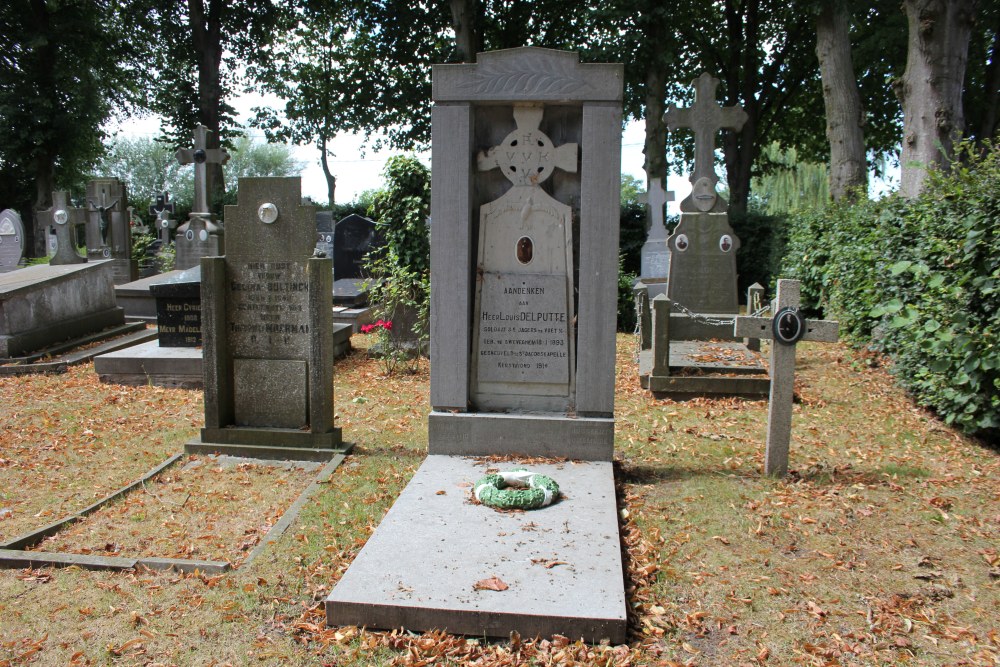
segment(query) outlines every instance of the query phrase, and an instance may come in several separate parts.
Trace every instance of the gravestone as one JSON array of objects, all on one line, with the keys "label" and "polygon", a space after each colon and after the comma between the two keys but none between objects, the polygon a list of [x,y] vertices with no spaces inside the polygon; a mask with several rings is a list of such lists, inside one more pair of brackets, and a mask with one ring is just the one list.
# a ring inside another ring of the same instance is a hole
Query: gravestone
[{"label": "gravestone", "polygon": [[333,247],[334,271],[334,280],[349,279],[359,279],[369,277],[364,267],[364,260],[369,251],[378,249],[384,244],[377,230],[375,221],[356,214],[352,214],[337,222],[334,228]]},{"label": "gravestone", "polygon": [[668,236],[665,224],[665,204],[674,200],[674,192],[664,190],[661,179],[656,178],[649,181],[645,199],[649,210],[650,227],[647,234],[647,239],[641,250],[641,266],[639,279],[646,288],[651,298],[664,292],[669,272],[669,263],[670,255],[666,242]]},{"label": "gravestone", "polygon": [[782,477],[787,473],[790,442],[792,409],[793,405],[796,344],[800,341],[836,342],[839,338],[839,325],[836,321],[806,320],[799,311],[800,289],[799,280],[778,280],[775,314],[772,318],[752,317],[737,317],[734,327],[735,336],[771,339],[771,379],[768,410],[768,420],[765,459],[765,474]]},{"label": "gravestone", "polygon": [[705,73],[692,83],[695,90],[695,101],[691,108],[678,108],[671,105],[663,117],[669,129],[689,128],[695,133],[695,153],[694,170],[690,178],[693,192],[680,203],[681,220],[666,242],[670,253],[667,295],[674,303],[696,313],[738,313],[736,252],[741,244],[729,224],[726,201],[715,191],[718,178],[714,168],[715,137],[720,129],[740,130],[746,120],[746,113],[738,106],[720,107],[714,99],[719,80]]},{"label": "gravestone", "polygon": [[[590,641],[625,640],[625,602],[612,470],[615,337],[623,67],[615,64],[580,64],[577,54],[527,47],[480,54],[476,63],[433,67],[431,279],[431,413],[429,417],[429,455],[326,601],[328,623],[419,630],[438,628],[454,633],[492,636],[561,634]],[[475,456],[562,457],[575,460],[571,466],[531,459],[531,470],[554,477],[570,494],[557,504],[529,513],[504,514],[468,501],[467,488],[489,465]],[[501,594],[476,589],[474,583],[493,574],[511,586]],[[573,568],[540,568],[530,563],[543,552],[574,564]]]},{"label": "gravestone", "polygon": [[202,257],[213,257],[221,255],[224,250],[221,227],[213,222],[208,203],[206,164],[225,164],[231,156],[223,149],[207,149],[207,128],[200,124],[195,128],[193,149],[177,149],[175,156],[181,165],[194,164],[194,197],[193,208],[189,215],[189,220],[177,228],[177,235],[175,239],[175,269],[187,269],[198,265]]},{"label": "gravestone", "polygon": [[0,272],[8,272],[17,268],[23,254],[24,246],[24,228],[19,214],[11,209],[5,209],[0,214]]},{"label": "gravestone", "polygon": [[92,179],[88,184],[86,193],[87,213],[87,254],[90,261],[106,259],[113,262],[115,284],[123,284],[136,280],[138,276],[137,260],[132,259],[132,240],[128,206],[125,186],[116,178]]},{"label": "gravestone", "polygon": [[226,206],[226,218],[231,232],[225,257],[202,258],[201,307],[205,378],[205,423],[200,440],[187,444],[188,451],[219,452],[261,457],[328,459],[342,451],[340,429],[333,426],[332,260],[314,257],[315,217],[311,206],[302,206],[300,178],[241,178],[237,206]]},{"label": "gravestone", "polygon": [[156,302],[157,337],[160,347],[200,347],[202,343],[201,318],[201,266],[178,272],[173,272],[165,280],[151,284],[149,290]]},{"label": "gravestone", "polygon": [[85,263],[87,259],[78,252],[76,227],[85,224],[86,214],[84,209],[70,206],[66,191],[54,191],[53,196],[53,206],[38,214],[40,223],[54,229],[56,240],[56,249],[49,263],[53,265],[63,265]]},{"label": "gravestone", "polygon": [[172,220],[171,216],[175,209],[175,204],[171,201],[169,192],[165,191],[156,196],[155,202],[149,206],[149,214],[155,217],[154,225],[157,231],[157,234],[161,249],[166,248],[171,241],[171,232],[176,226],[176,221]]},{"label": "gravestone", "polygon": [[322,256],[332,258],[334,257],[334,228],[332,216],[332,212],[328,211],[319,211],[316,215],[316,227],[317,235],[316,250],[322,253]]}]

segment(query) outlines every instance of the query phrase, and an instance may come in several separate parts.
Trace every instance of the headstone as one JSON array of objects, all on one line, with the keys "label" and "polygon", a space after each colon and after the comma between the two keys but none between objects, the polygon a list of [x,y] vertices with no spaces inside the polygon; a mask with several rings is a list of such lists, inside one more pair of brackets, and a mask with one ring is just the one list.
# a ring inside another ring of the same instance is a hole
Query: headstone
[{"label": "headstone", "polygon": [[176,222],[170,218],[175,209],[175,204],[171,200],[169,192],[165,191],[156,196],[155,202],[149,206],[149,214],[155,217],[155,226],[160,244],[160,248],[164,248],[171,242],[171,232],[176,226]]},{"label": "headstone", "polygon": [[319,211],[316,215],[316,225],[317,235],[316,250],[323,254],[321,256],[332,258],[334,257],[334,228],[332,216],[332,212],[328,211]]},{"label": "headstone", "polygon": [[85,209],[70,206],[66,191],[54,191],[53,196],[53,206],[48,210],[39,212],[39,219],[42,224],[54,228],[57,243],[56,250],[49,263],[53,265],[63,265],[83,263],[88,260],[78,252],[76,227],[85,223]]},{"label": "headstone", "polygon": [[376,222],[356,214],[352,214],[337,222],[334,228],[333,247],[334,271],[334,280],[349,279],[356,279],[368,277],[364,267],[364,260],[369,251],[379,248],[382,244],[381,238],[377,231]]},{"label": "headstone", "polygon": [[[529,47],[479,54],[476,64],[438,65],[433,68],[431,278],[431,406],[428,457],[327,600],[327,623],[374,627],[447,628],[449,632],[493,636],[558,634],[615,643],[625,640],[625,599],[620,556],[612,469],[622,92],[623,66],[579,63],[578,54]],[[532,462],[539,473],[557,477],[561,486],[588,490],[537,512],[509,516],[469,502],[461,490],[481,476],[487,465],[474,456],[557,457],[579,460],[569,467]],[[538,551],[556,553],[576,571],[532,567],[528,564]],[[475,589],[475,582],[492,574],[513,585],[500,595]],[[557,539],[559,530],[573,535],[572,541]]]},{"label": "headstone", "polygon": [[765,474],[784,477],[788,468],[792,410],[794,394],[794,376],[796,345],[800,340],[809,341],[834,342],[839,339],[839,324],[834,321],[817,321],[804,319],[799,310],[800,282],[793,280],[778,280],[776,308],[773,318],[753,317],[737,317],[734,329],[735,336],[772,339],[770,363],[771,375],[765,460]]},{"label": "headstone", "polygon": [[175,156],[181,165],[194,164],[194,199],[193,208],[186,223],[178,227],[175,242],[175,269],[187,269],[198,265],[202,257],[213,257],[221,255],[224,250],[221,227],[212,221],[208,203],[206,169],[206,164],[225,164],[231,156],[223,149],[207,149],[207,128],[199,123],[194,134],[194,146],[190,149],[177,149]]},{"label": "headstone", "polygon": [[202,258],[202,326],[205,372],[205,423],[200,442],[188,443],[188,451],[216,451],[266,457],[303,458],[331,458],[341,447],[340,429],[333,426],[332,261],[327,258],[314,258],[315,222],[313,208],[301,205],[301,183],[299,178],[241,178],[237,206],[226,206],[226,218],[231,232],[225,257]]},{"label": "headstone", "polygon": [[714,167],[715,137],[720,129],[741,129],[747,115],[739,106],[721,107],[715,102],[715,91],[720,81],[704,73],[692,84],[695,88],[695,102],[691,108],[677,108],[671,105],[663,117],[669,129],[690,128],[695,132],[695,157],[694,170],[690,178],[693,185],[691,194],[680,203],[681,220],[666,243],[670,253],[667,295],[676,304],[696,313],[736,313],[738,309],[736,253],[741,243],[729,225],[726,201],[716,193],[717,176]]},{"label": "headstone", "polygon": [[650,290],[654,292],[649,296],[654,297],[658,294],[663,293],[669,272],[669,261],[670,255],[666,242],[668,236],[665,224],[665,204],[674,200],[674,192],[664,190],[661,179],[655,178],[649,181],[645,199],[650,212],[650,226],[646,241],[641,250],[641,258],[640,281]]},{"label": "headstone", "polygon": [[87,254],[90,261],[108,259],[113,261],[115,284],[122,284],[136,280],[138,276],[137,261],[132,259],[132,238],[125,186],[116,178],[92,179],[88,184],[86,193],[87,213]]},{"label": "headstone", "polygon": [[24,228],[19,214],[11,209],[5,209],[0,214],[0,272],[12,271],[17,268],[23,254],[24,246]]},{"label": "headstone", "polygon": [[202,343],[201,320],[201,266],[173,274],[168,279],[150,285],[150,291],[156,302],[157,335],[160,347],[200,347]]}]

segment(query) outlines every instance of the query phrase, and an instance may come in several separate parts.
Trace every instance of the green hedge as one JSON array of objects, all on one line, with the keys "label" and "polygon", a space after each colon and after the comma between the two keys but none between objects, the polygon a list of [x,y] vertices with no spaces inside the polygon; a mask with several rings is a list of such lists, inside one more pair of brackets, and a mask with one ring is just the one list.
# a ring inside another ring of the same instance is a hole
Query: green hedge
[{"label": "green hedge", "polygon": [[864,200],[855,205],[831,206],[826,211],[791,218],[783,275],[802,280],[804,304],[839,318],[844,336],[854,343],[871,346],[890,355],[900,382],[917,400],[963,430],[996,442],[1000,433],[1000,151],[975,156],[967,149],[948,174],[932,173],[921,197],[909,201],[895,195],[876,202]]}]

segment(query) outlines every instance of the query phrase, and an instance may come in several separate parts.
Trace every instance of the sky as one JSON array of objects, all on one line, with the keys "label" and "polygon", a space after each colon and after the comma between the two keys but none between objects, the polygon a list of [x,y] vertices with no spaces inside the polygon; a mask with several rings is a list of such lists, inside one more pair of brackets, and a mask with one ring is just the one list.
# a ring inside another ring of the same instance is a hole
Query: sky
[{"label": "sky", "polygon": [[[347,133],[338,135],[331,144],[330,167],[337,179],[336,195],[337,203],[347,203],[355,200],[361,192],[382,187],[382,171],[387,160],[402,151],[383,150],[378,152],[365,148],[363,136]],[[302,194],[322,203],[327,200],[326,182],[321,168],[319,150],[311,146],[292,146],[294,158],[305,165],[302,174]],[[642,122],[631,121],[625,128],[622,138],[622,173],[632,175],[645,185],[643,161],[644,126]],[[132,137],[159,137],[159,117],[128,119],[120,124],[113,124],[108,128],[109,132]],[[254,107],[266,105],[280,106],[280,101],[273,97],[264,97],[257,94],[247,94],[237,98],[233,103],[239,121],[245,127]],[[675,199],[667,205],[667,214],[678,214],[678,203],[691,191],[686,177],[671,175],[668,179],[669,188],[675,192]],[[250,128],[245,131],[258,143],[266,142],[262,131]],[[430,152],[416,154],[424,164],[430,166]]]}]

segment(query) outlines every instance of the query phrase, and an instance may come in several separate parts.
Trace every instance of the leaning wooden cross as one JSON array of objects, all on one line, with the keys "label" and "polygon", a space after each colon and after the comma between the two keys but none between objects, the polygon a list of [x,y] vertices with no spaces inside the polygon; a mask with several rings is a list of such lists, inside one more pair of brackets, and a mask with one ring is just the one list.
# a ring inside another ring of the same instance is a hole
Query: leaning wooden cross
[{"label": "leaning wooden cross", "polygon": [[799,340],[809,341],[834,342],[838,340],[839,322],[820,320],[806,320],[798,310],[800,298],[800,282],[793,280],[779,280],[777,288],[777,304],[773,318],[737,316],[734,328],[734,336],[768,339],[772,340],[770,361],[771,373],[765,464],[765,474],[783,477],[787,473],[794,388],[795,346]]}]

